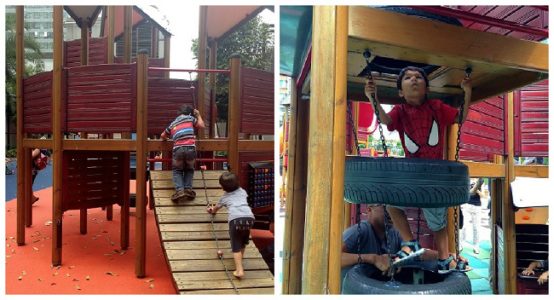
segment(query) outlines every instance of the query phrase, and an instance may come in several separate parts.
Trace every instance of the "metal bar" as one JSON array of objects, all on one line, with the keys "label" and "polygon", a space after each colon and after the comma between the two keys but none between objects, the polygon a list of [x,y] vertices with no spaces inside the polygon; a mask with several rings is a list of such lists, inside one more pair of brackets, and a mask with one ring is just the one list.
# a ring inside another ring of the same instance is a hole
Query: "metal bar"
[{"label": "metal bar", "polygon": [[537,28],[524,25],[513,22],[498,19],[486,16],[460,10],[450,8],[435,6],[406,6],[418,10],[438,14],[444,16],[457,18],[472,21],[479,23],[502,28],[518,32],[522,32],[548,38],[548,29]]},{"label": "metal bar", "polygon": [[[197,158],[196,161],[199,162],[226,162],[229,160],[225,158]],[[149,162],[170,162],[173,160],[170,158],[150,158],[146,160]]]},{"label": "metal bar", "polygon": [[222,70],[216,69],[177,69],[173,68],[153,67],[149,67],[148,70],[151,71],[161,71],[182,72],[188,72],[201,73],[199,72],[208,73],[220,73],[229,74],[231,70],[225,69],[220,69]]}]

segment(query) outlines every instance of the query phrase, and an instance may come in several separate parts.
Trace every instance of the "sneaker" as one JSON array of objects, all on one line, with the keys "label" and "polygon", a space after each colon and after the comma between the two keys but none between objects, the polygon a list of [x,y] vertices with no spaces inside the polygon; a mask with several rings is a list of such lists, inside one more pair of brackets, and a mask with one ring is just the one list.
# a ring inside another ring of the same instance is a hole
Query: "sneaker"
[{"label": "sneaker", "polygon": [[186,200],[190,201],[194,200],[196,196],[196,192],[193,190],[189,188],[190,189],[185,189],[183,192],[184,196],[184,200]]},{"label": "sneaker", "polygon": [[180,200],[184,197],[185,197],[185,192],[183,190],[179,190],[177,191],[171,196],[171,200],[174,202],[178,202]]}]

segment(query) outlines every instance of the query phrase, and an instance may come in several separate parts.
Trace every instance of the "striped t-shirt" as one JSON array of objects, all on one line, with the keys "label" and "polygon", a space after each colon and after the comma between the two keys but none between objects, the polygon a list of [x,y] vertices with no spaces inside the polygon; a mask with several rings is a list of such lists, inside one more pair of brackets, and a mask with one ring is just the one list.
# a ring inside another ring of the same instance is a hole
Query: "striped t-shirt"
[{"label": "striped t-shirt", "polygon": [[165,133],[170,135],[174,142],[173,148],[177,148],[183,146],[195,146],[195,141],[194,126],[197,122],[197,119],[191,115],[187,115],[181,114],[165,129]]}]

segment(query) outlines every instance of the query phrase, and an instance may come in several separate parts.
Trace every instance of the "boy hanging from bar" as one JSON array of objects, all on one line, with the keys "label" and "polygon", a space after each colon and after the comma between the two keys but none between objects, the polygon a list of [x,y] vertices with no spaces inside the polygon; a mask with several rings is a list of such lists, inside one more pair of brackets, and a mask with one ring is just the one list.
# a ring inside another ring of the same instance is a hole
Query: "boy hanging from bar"
[{"label": "boy hanging from bar", "polygon": [[173,158],[172,162],[173,180],[175,188],[175,192],[170,199],[174,202],[182,200],[193,200],[196,195],[192,188],[192,184],[194,172],[194,167],[196,156],[196,137],[194,132],[194,128],[205,128],[204,122],[198,111],[186,104],[181,106],[179,114],[173,122],[161,133],[161,138],[166,141],[170,136],[173,140]]},{"label": "boy hanging from bar", "polygon": [[[378,100],[372,97],[375,93],[375,86],[371,78],[366,80],[365,93],[370,100],[376,102],[381,118],[381,123],[386,124],[389,131],[397,130],[407,158],[443,159],[443,151],[445,131],[448,126],[455,123],[459,113],[458,109],[450,106],[437,99],[427,99],[427,94],[429,87],[429,81],[424,70],[416,67],[409,66],[401,70],[397,80],[397,90],[404,103],[395,105],[389,113],[385,113]],[[438,273],[445,274],[455,271],[466,272],[471,269],[463,259],[453,257],[448,251],[447,214],[447,206],[437,208],[422,208],[425,218],[430,229],[434,232],[435,240],[439,256],[438,265]],[[396,253],[395,264],[413,258],[422,252],[418,242],[411,231],[405,212],[402,207],[386,206],[394,225],[400,233],[402,239],[401,250]],[[462,122],[466,119],[472,89],[471,80],[467,75],[460,84],[465,94]]]}]

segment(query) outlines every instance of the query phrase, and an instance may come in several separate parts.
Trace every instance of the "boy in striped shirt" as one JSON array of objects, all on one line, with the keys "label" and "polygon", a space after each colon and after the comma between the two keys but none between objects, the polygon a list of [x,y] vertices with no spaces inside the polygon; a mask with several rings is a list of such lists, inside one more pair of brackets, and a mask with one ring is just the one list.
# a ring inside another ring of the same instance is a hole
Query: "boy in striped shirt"
[{"label": "boy in striped shirt", "polygon": [[173,176],[173,180],[176,190],[175,194],[171,197],[172,201],[186,200],[193,200],[195,197],[195,193],[192,189],[192,183],[196,153],[194,128],[205,128],[204,122],[198,111],[185,104],[181,107],[179,116],[162,132],[161,137],[164,141],[170,137],[174,140],[173,151],[173,159],[172,164]]}]

